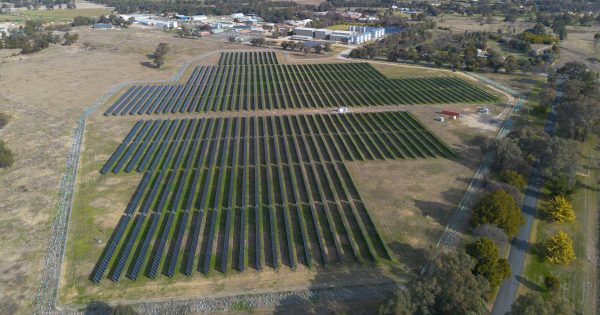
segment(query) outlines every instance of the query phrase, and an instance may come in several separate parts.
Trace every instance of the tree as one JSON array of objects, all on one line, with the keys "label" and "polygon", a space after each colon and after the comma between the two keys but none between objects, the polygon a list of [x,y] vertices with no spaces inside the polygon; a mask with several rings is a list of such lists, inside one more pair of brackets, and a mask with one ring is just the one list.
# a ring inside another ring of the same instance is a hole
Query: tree
[{"label": "tree", "polygon": [[276,39],[280,37],[281,35],[279,31],[277,30],[276,30],[272,32],[271,37],[271,38]]},{"label": "tree", "polygon": [[305,45],[302,47],[302,51],[303,49],[305,55],[306,55],[310,52],[310,48],[312,47],[308,46],[305,46]]},{"label": "tree", "polygon": [[571,80],[575,79],[580,80],[586,82],[591,82],[595,80],[595,76],[592,71],[588,67],[588,66],[581,62],[575,61],[573,62],[568,62],[556,71],[557,73],[563,76],[567,79]]},{"label": "tree", "polygon": [[492,168],[497,171],[500,171],[505,169],[520,170],[524,170],[526,167],[526,163],[524,159],[524,154],[519,145],[518,139],[515,139],[511,137],[506,137],[502,139],[495,139],[483,145],[483,150],[493,155],[493,161]]},{"label": "tree", "polygon": [[[553,137],[548,140],[544,151],[541,160],[542,173],[550,179],[552,186],[552,182],[557,182],[564,181],[568,190],[570,190],[575,186],[576,180],[576,175],[579,168],[579,156],[577,144],[574,140],[566,139],[558,137]],[[559,192],[565,195],[569,193],[569,191]]]},{"label": "tree", "polygon": [[472,227],[476,227],[482,224],[493,224],[503,229],[508,236],[511,237],[515,234],[520,225],[525,223],[524,217],[512,196],[502,189],[498,189],[492,193],[486,195],[480,199],[478,203],[474,207],[471,222]]},{"label": "tree", "polygon": [[481,238],[485,237],[486,238],[492,241],[501,252],[509,246],[509,241],[504,231],[498,227],[492,224],[482,224],[475,228],[473,232],[474,236]]},{"label": "tree", "polygon": [[236,37],[232,35],[230,37],[229,35],[228,41],[231,43],[235,43],[236,41]]},{"label": "tree", "polygon": [[574,222],[576,216],[571,203],[567,198],[561,195],[557,195],[547,202],[544,208],[546,214],[553,220],[557,222]]},{"label": "tree", "polygon": [[159,43],[153,55],[154,59],[154,63],[157,69],[158,68],[162,68],[165,62],[166,54],[169,52],[170,48],[168,44],[166,43]]},{"label": "tree", "polygon": [[504,69],[505,69],[507,73],[511,73],[515,72],[518,68],[518,64],[517,60],[514,56],[510,55],[511,56],[506,57],[504,64]]},{"label": "tree", "polygon": [[519,173],[515,171],[511,170],[504,170],[500,172],[500,177],[503,182],[505,182],[522,190],[526,188],[527,184],[527,183],[524,177]]},{"label": "tree", "polygon": [[491,288],[495,288],[499,286],[502,280],[503,280],[511,276],[510,266],[506,259],[500,259],[498,250],[495,244],[489,239],[484,237],[466,246],[466,252],[473,257],[476,262],[473,271],[476,275],[481,275],[487,279]]},{"label": "tree", "polygon": [[8,148],[3,140],[0,140],[0,168],[6,168],[12,166],[14,162],[14,159],[12,151]]},{"label": "tree", "polygon": [[69,46],[73,44],[78,40],[79,36],[78,34],[71,34],[68,32],[64,34],[64,41],[62,45],[67,46]]},{"label": "tree", "polygon": [[322,50],[322,46],[320,45],[315,45],[314,48],[316,54],[320,54]]},{"label": "tree", "polygon": [[539,293],[530,292],[524,295],[520,295],[512,305],[511,310],[507,315],[541,315],[574,314],[575,312],[569,308],[569,304],[564,302],[560,295],[553,295],[545,301]]},{"label": "tree", "polygon": [[549,109],[551,108],[557,96],[556,90],[554,88],[550,87],[546,87],[538,94],[539,104],[544,107],[544,108]]},{"label": "tree", "polygon": [[325,43],[323,46],[323,50],[326,52],[330,52],[331,50],[331,43]]},{"label": "tree", "polygon": [[472,271],[474,264],[471,258],[462,251],[455,253],[443,254],[434,261],[427,272],[413,283],[407,285],[405,290],[397,291],[389,302],[380,309],[380,314],[447,314],[454,315],[471,314],[475,315],[487,314],[486,306],[487,294],[489,287],[487,282],[481,275],[475,275]]},{"label": "tree", "polygon": [[263,38],[252,38],[250,41],[250,43],[254,46],[258,46],[260,47],[264,45],[265,41],[265,39]]},{"label": "tree", "polygon": [[543,248],[547,259],[550,263],[557,264],[569,264],[576,259],[575,253],[572,240],[569,235],[562,231],[560,231],[551,237],[543,244]]}]

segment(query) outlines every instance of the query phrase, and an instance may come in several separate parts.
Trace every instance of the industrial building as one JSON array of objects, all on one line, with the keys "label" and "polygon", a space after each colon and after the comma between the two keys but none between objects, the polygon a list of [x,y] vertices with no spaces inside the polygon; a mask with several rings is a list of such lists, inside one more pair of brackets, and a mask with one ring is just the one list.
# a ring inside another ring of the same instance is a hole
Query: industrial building
[{"label": "industrial building", "polygon": [[349,42],[350,38],[355,33],[351,31],[332,31],[332,32],[329,37],[330,40],[332,41]]},{"label": "industrial building", "polygon": [[138,22],[143,25],[152,26],[160,28],[176,28],[178,24],[177,21],[166,20],[148,19],[136,19],[136,22]]},{"label": "industrial building", "polygon": [[380,27],[353,26],[352,25],[348,31],[309,28],[301,27],[294,28],[293,31],[294,37],[291,39],[304,40],[310,40],[313,39],[336,41],[353,44],[360,44],[383,37],[385,34],[385,29]]},{"label": "industrial building", "polygon": [[293,33],[294,35],[312,37],[310,38],[314,37],[314,33],[316,29],[312,28],[296,27],[298,28],[294,28]]},{"label": "industrial building", "polygon": [[385,29],[380,27],[353,26],[350,26],[350,31],[355,33],[349,38],[348,42],[354,44],[361,44],[371,40],[374,40],[383,37],[385,34]]},{"label": "industrial building", "polygon": [[328,39],[332,32],[331,30],[325,29],[316,29],[314,32],[314,38],[316,39],[320,39],[324,40]]}]

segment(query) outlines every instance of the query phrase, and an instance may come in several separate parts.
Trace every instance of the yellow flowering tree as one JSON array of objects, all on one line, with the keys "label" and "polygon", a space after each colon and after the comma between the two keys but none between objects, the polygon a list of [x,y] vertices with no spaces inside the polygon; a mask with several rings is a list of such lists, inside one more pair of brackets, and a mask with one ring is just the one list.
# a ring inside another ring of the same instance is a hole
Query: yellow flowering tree
[{"label": "yellow flowering tree", "polygon": [[576,259],[573,242],[569,235],[562,231],[559,232],[546,241],[544,245],[544,249],[546,254],[546,258],[550,263],[557,264],[568,264]]}]

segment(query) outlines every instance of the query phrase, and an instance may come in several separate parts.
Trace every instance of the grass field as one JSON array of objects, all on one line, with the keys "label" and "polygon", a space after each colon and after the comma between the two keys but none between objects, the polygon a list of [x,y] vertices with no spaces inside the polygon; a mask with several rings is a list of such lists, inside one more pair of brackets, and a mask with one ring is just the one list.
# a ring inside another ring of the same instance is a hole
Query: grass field
[{"label": "grass field", "polygon": [[102,15],[106,15],[111,13],[111,9],[97,8],[92,9],[77,9],[69,10],[65,9],[59,10],[26,10],[13,12],[5,14],[0,14],[0,21],[11,22],[23,22],[30,19],[37,20],[41,20],[45,23],[56,22],[72,22],[75,17],[79,16],[94,17],[98,17]]},{"label": "grass field", "polygon": [[[521,293],[531,290],[540,292],[549,297],[544,284],[544,276],[551,274],[556,276],[560,279],[561,287],[561,294],[573,307],[579,314],[590,314],[595,313],[596,297],[597,288],[594,280],[597,276],[595,264],[597,249],[597,244],[595,238],[597,231],[596,223],[598,218],[598,178],[599,174],[598,163],[600,157],[598,153],[598,139],[593,137],[579,146],[582,157],[580,161],[582,167],[577,179],[577,191],[573,196],[573,206],[578,219],[573,223],[553,223],[543,219],[535,219],[531,242],[534,248],[530,253],[526,261],[525,274],[525,285],[521,287]],[[573,263],[567,266],[549,264],[537,252],[536,246],[560,230],[564,231],[573,238],[577,260]],[[539,203],[538,208],[543,204]]]}]

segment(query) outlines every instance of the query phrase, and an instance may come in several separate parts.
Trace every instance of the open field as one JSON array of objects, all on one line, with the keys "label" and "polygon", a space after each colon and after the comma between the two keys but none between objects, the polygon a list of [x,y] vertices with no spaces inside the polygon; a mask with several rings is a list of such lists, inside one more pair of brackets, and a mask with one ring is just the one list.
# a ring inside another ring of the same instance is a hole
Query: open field
[{"label": "open field", "polygon": [[483,22],[477,21],[477,15],[469,17],[456,14],[445,14],[437,18],[437,25],[441,27],[447,27],[454,31],[459,32],[470,31],[468,32],[479,31],[485,31],[493,33],[496,33],[499,28],[503,30],[504,33],[508,34],[512,34],[514,29],[516,34],[534,26],[535,25],[524,18],[517,18],[517,22],[504,22],[504,17],[496,16],[498,17],[493,17],[491,23],[487,23],[486,17],[481,17]]},{"label": "open field", "polygon": [[582,26],[567,26],[568,34],[566,40],[561,41],[560,46],[560,55],[559,66],[570,61],[577,61],[582,62],[589,66],[592,71],[599,72],[600,70],[600,55],[594,56],[594,48],[593,50],[594,37],[600,30],[600,26],[595,26],[586,27]]},{"label": "open field", "polygon": [[[544,283],[544,277],[551,274],[557,276],[560,280],[561,294],[576,311],[581,314],[591,314],[596,313],[597,297],[597,288],[596,283],[593,279],[597,277],[597,258],[598,245],[597,241],[598,203],[599,198],[598,187],[598,171],[599,155],[597,136],[579,145],[582,155],[580,162],[582,167],[577,179],[577,191],[573,196],[573,207],[577,216],[575,223],[553,223],[544,219],[541,208],[543,201],[538,204],[538,217],[534,222],[532,237],[530,241],[530,252],[526,261],[524,278],[520,290],[521,294],[530,291],[538,291],[545,295],[550,296]],[[541,243],[560,230],[564,231],[573,239],[577,261],[567,266],[550,264],[544,260],[538,247]]]},{"label": "open field", "polygon": [[110,14],[112,10],[105,8],[94,8],[78,9],[80,8],[69,10],[65,9],[57,10],[20,10],[4,14],[0,14],[0,21],[11,22],[23,22],[30,19],[43,21],[44,23],[57,22],[68,23],[72,22],[74,18],[78,16],[95,17]]},{"label": "open field", "polygon": [[[0,262],[0,313],[10,313],[14,312],[28,314],[38,286],[41,267],[48,241],[49,225],[55,214],[59,181],[63,171],[71,139],[71,133],[77,117],[85,108],[112,86],[125,80],[167,79],[178,66],[202,53],[223,48],[219,43],[207,41],[191,41],[177,38],[159,31],[113,30],[96,31],[85,29],[76,29],[81,38],[75,46],[53,46],[36,54],[24,56],[8,54],[0,57],[1,74],[0,79],[0,111],[12,116],[11,122],[1,131],[3,139],[15,155],[15,163],[11,168],[0,171],[0,211],[4,214],[0,219],[2,247],[0,253],[3,258]],[[147,60],[146,55],[154,50],[160,41],[171,44],[172,55],[167,58],[167,68],[159,71],[141,65]]]}]

